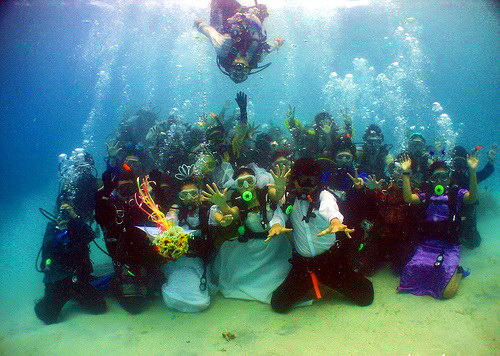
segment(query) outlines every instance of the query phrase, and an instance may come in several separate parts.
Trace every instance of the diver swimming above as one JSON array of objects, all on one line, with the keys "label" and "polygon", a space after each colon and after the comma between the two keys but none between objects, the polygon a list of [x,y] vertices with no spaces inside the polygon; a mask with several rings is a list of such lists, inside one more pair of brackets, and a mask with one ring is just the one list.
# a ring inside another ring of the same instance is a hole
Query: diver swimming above
[{"label": "diver swimming above", "polygon": [[266,6],[255,1],[255,6],[248,7],[242,6],[235,0],[211,0],[211,17],[209,25],[200,19],[195,20],[194,26],[210,40],[217,53],[217,64],[222,73],[228,76],[236,83],[240,83],[246,80],[249,75],[257,73],[268,67],[271,63],[260,66],[258,65],[265,55],[283,46],[284,40],[279,37],[271,41],[267,41],[266,33],[262,26],[263,21],[268,15]]}]

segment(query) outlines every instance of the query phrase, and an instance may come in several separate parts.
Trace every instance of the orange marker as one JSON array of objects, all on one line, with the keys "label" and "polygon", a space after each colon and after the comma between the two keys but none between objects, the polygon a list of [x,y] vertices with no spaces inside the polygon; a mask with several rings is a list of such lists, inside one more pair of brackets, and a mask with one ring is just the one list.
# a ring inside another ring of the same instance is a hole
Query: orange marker
[{"label": "orange marker", "polygon": [[319,283],[316,275],[313,271],[309,271],[312,280],[313,286],[316,296],[317,299],[322,299],[322,296],[319,287]]}]

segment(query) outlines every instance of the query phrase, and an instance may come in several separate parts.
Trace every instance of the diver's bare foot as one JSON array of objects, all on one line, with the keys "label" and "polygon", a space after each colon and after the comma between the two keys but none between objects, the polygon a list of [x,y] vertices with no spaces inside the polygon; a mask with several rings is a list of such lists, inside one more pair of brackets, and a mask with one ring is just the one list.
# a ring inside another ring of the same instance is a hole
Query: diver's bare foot
[{"label": "diver's bare foot", "polygon": [[458,272],[458,269],[454,274],[450,280],[443,293],[443,299],[449,299],[451,298],[457,293],[460,281],[461,281],[463,274]]}]

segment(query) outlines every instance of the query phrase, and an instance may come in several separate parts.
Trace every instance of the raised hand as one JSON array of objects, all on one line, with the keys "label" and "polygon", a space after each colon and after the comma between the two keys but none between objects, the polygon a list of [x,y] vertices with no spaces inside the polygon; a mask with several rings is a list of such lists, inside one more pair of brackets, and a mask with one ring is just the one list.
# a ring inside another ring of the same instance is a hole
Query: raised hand
[{"label": "raised hand", "polygon": [[155,139],[158,135],[159,129],[157,125],[151,127],[148,132],[146,136],[146,140],[151,140]]},{"label": "raised hand", "polygon": [[468,155],[467,161],[469,169],[474,171],[476,170],[479,163],[479,159],[477,156],[473,155]]},{"label": "raised hand", "polygon": [[122,149],[120,146],[120,143],[121,142],[117,141],[113,144],[114,143],[108,143],[106,144],[108,153],[108,156],[112,158],[116,158]]},{"label": "raised hand", "polygon": [[320,126],[321,130],[326,134],[329,134],[330,133],[332,128],[332,124],[330,123],[326,123]]},{"label": "raised hand", "polygon": [[408,154],[404,154],[401,158],[400,162],[403,172],[411,172],[411,167],[412,161],[409,155]]},{"label": "raised hand", "polygon": [[202,19],[196,19],[194,22],[194,23],[193,27],[198,28],[203,21]]},{"label": "raised hand", "polygon": [[289,232],[293,231],[293,229],[284,227],[279,224],[274,224],[270,229],[268,232],[268,236],[265,240],[265,242],[266,242],[270,240],[275,236]]},{"label": "raised hand", "polygon": [[206,184],[206,185],[208,192],[206,191],[202,191],[203,196],[203,200],[209,201],[216,205],[220,207],[226,204],[227,200],[226,197],[226,193],[228,189],[229,188],[226,188],[221,192],[217,186],[216,183],[212,183],[212,186],[208,184]]},{"label": "raised hand", "polygon": [[286,166],[282,165],[277,165],[275,172],[272,168],[270,171],[271,175],[272,175],[274,180],[274,184],[269,184],[266,186],[273,188],[274,188],[280,191],[284,191],[286,186],[288,176],[290,175],[291,169],[286,170]]},{"label": "raised hand", "polygon": [[276,39],[275,37],[276,44],[277,42],[278,47],[280,47],[284,44],[285,40],[283,38],[279,37],[277,37]]},{"label": "raised hand", "polygon": [[65,211],[67,215],[68,216],[73,219],[77,218],[78,216],[72,206],[66,203],[62,204],[61,203],[60,209],[61,213],[63,211]]},{"label": "raised hand", "polygon": [[379,181],[376,180],[376,176],[374,175],[369,175],[366,180],[365,184],[368,189],[373,190],[381,186],[384,181],[384,179],[379,180]]},{"label": "raised hand", "polygon": [[246,110],[247,106],[247,95],[243,92],[238,92],[237,95],[236,99],[235,99],[241,111],[242,111]]},{"label": "raised hand", "polygon": [[350,178],[353,183],[354,187],[357,189],[359,189],[363,187],[364,183],[363,179],[358,177],[358,173],[356,169],[355,172],[355,176],[353,176],[349,173],[347,173],[348,177]]}]

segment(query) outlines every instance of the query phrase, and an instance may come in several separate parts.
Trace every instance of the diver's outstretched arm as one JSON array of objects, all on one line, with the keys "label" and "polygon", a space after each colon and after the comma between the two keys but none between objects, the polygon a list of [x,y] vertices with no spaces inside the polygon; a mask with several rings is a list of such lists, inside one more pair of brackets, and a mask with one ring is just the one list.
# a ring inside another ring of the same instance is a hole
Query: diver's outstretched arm
[{"label": "diver's outstretched arm", "polygon": [[266,42],[268,46],[267,47],[265,50],[266,53],[270,53],[277,50],[283,45],[285,41],[284,39],[280,37],[277,37],[273,40],[271,40]]},{"label": "diver's outstretched arm", "polygon": [[410,178],[411,174],[411,159],[408,154],[402,157],[401,165],[403,172],[402,180],[403,184],[403,197],[405,202],[411,204],[419,204],[421,201],[418,195],[412,193]]},{"label": "diver's outstretched arm", "polygon": [[224,35],[217,31],[217,29],[200,19],[196,19],[194,23],[194,27],[201,33],[205,35],[208,39],[209,38],[214,48],[217,50],[223,47],[224,42],[230,37],[228,35]]},{"label": "diver's outstretched arm", "polygon": [[476,172],[479,161],[478,157],[473,155],[469,155],[467,161],[469,169],[469,191],[464,196],[463,200],[465,204],[474,204],[477,200],[478,195],[477,190],[478,183],[477,182],[477,176]]}]

